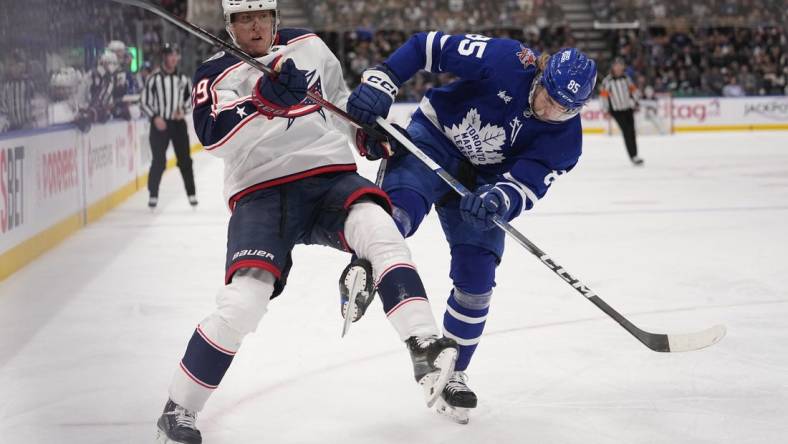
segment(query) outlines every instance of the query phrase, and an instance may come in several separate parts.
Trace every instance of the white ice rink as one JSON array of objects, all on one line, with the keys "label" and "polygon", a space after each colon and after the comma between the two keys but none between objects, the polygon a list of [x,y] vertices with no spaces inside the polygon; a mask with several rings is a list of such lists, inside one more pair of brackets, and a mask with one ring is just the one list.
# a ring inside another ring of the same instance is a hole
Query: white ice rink
[{"label": "white ice rink", "polygon": [[[689,332],[724,323],[729,335],[710,349],[682,354],[660,354],[648,350],[517,244],[509,240],[484,337],[469,371],[470,383],[481,399],[468,426],[456,425],[428,410],[413,379],[409,357],[382,313],[379,301],[342,341],[336,280],[348,256],[323,247],[299,247],[286,293],[272,304],[257,333],[248,337],[220,387],[197,420],[206,443],[449,443],[737,443],[787,443],[788,435],[788,133],[693,134],[639,139],[646,168],[631,167],[620,138],[587,137],[584,155],[577,169],[556,182],[546,199],[513,225],[640,327],[655,332]],[[227,212],[221,199],[222,163],[203,153],[195,157],[200,207],[190,210],[177,169],[165,173],[159,210],[150,214],[143,191],[0,284],[0,443],[153,443],[156,420],[167,397],[167,386],[197,322],[213,310],[213,298],[223,279]],[[409,243],[438,317],[449,291],[447,249],[433,212]],[[362,171],[371,176],[374,165],[364,163]]]}]

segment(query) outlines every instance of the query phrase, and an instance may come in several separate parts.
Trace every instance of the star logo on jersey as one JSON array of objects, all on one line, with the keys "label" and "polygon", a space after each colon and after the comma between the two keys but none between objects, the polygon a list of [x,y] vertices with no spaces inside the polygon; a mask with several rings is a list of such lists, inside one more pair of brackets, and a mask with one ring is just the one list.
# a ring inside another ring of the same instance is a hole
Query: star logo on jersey
[{"label": "star logo on jersey", "polygon": [[472,107],[459,125],[444,126],[444,132],[447,136],[472,164],[477,165],[495,164],[503,161],[503,147],[506,136],[504,128],[492,124],[482,125],[481,119],[478,110]]},{"label": "star logo on jersey", "polygon": [[242,106],[238,106],[237,108],[236,106],[236,113],[238,114],[240,118],[243,118],[247,116],[247,112],[246,111]]},{"label": "star logo on jersey", "polygon": [[520,51],[516,53],[518,58],[523,65],[524,68],[528,68],[530,66],[535,66],[536,62],[536,57],[534,53],[531,49],[521,45]]},{"label": "star logo on jersey", "polygon": [[[291,127],[297,117],[300,117],[317,111],[324,120],[326,120],[325,112],[321,106],[308,96],[300,103],[290,108],[286,114],[281,117],[288,117],[288,121],[287,130]],[[319,76],[312,84],[312,80],[316,77],[316,69],[306,74],[307,84],[311,84],[308,91],[314,95],[322,97],[322,83]]]},{"label": "star logo on jersey", "polygon": [[503,90],[500,90],[496,96],[503,100],[506,104],[509,104],[511,102],[512,98],[512,97],[508,95],[507,91]]}]

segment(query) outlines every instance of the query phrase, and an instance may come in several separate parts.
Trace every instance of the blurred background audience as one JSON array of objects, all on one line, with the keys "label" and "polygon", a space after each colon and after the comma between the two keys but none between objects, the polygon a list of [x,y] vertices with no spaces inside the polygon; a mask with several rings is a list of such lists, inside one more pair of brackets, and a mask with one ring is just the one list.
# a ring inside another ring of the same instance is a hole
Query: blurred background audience
[{"label": "blurred background audience", "polygon": [[[348,86],[355,87],[363,70],[381,61],[415,32],[439,29],[451,33],[473,33],[517,39],[536,49],[551,52],[565,46],[578,46],[596,57],[603,72],[614,58],[621,57],[627,64],[627,73],[640,89],[680,96],[788,95],[788,9],[784,0],[437,0],[313,0],[279,0],[283,26],[310,27],[323,38],[343,63]],[[25,3],[10,2],[0,14],[0,44],[13,50],[0,54],[0,132],[72,122],[87,131],[91,124],[111,118],[127,119],[138,117],[139,86],[159,63],[161,42],[177,42],[183,49],[182,68],[189,73],[216,50],[144,11],[103,0],[33,0]],[[429,87],[452,81],[452,76],[420,73],[400,89],[399,101],[417,101]],[[220,8],[215,0],[160,0],[160,4],[178,17],[189,18],[189,8]],[[200,27],[227,40],[220,18]]]}]

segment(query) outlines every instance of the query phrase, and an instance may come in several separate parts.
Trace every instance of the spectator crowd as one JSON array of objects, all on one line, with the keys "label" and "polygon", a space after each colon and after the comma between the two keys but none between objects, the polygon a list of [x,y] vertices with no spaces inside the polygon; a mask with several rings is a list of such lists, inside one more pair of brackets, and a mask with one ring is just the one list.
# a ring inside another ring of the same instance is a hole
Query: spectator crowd
[{"label": "spectator crowd", "polygon": [[656,92],[667,92],[677,96],[713,96],[788,95],[788,35],[785,28],[772,26],[760,27],[697,27],[671,26],[632,30],[620,30],[613,32],[611,46],[614,54],[623,58],[628,62],[632,76],[640,88],[650,84]]},{"label": "spectator crowd", "polygon": [[[91,124],[113,118],[134,118],[128,105],[133,104],[145,79],[159,63],[159,51],[172,30],[162,20],[137,8],[127,7],[103,0],[31,0],[25,3],[10,2],[0,15],[0,44],[11,49],[0,54],[0,132],[73,122],[86,131]],[[606,49],[597,56],[601,71],[606,70],[613,58],[620,57],[628,64],[627,71],[639,88],[683,96],[788,95],[788,8],[783,0],[589,0],[595,21],[610,25],[629,23],[628,27],[607,26]],[[565,46],[584,47],[586,35],[572,30],[571,13],[563,10],[558,0],[315,0],[282,0],[300,5],[310,23],[343,63],[346,79],[351,88],[357,84],[363,71],[383,60],[415,32],[438,29],[448,32],[475,33],[517,39],[540,51],[551,52]],[[420,73],[401,88],[399,100],[418,102],[428,88],[450,82],[453,76]],[[215,50],[196,42],[184,48],[184,70],[190,72]],[[161,5],[178,16],[186,17],[187,0],[160,0]],[[207,29],[227,40],[221,22]],[[181,33],[171,33],[186,43],[196,41]]]},{"label": "spectator crowd", "polygon": [[[93,123],[104,122],[112,118],[129,119],[135,116],[133,110],[145,78],[157,64],[164,31],[161,20],[137,8],[123,6],[104,0],[31,0],[25,3],[11,2],[0,13],[0,45],[11,50],[0,53],[0,132],[37,128],[64,123],[73,123],[86,132]],[[185,15],[186,0],[165,0],[161,3],[174,14]],[[138,54],[146,55],[144,61]]]},{"label": "spectator crowd", "polygon": [[[535,49],[549,51],[576,44],[572,36],[562,8],[557,1],[543,0],[372,0],[361,2],[351,2],[336,0],[323,0],[310,5],[310,18],[315,28],[344,64],[346,80],[351,87],[356,85],[365,69],[380,62],[415,32],[438,29],[447,32],[477,33],[497,37],[507,37],[526,42]],[[447,74],[437,75],[421,72],[400,89],[400,100],[418,101],[428,88],[451,81],[453,77]]]},{"label": "spectator crowd", "polygon": [[676,24],[698,27],[717,27],[721,26],[742,27],[777,25],[788,23],[788,11],[785,0],[590,0],[594,12],[598,20],[605,22],[628,22],[637,21],[653,26]]}]

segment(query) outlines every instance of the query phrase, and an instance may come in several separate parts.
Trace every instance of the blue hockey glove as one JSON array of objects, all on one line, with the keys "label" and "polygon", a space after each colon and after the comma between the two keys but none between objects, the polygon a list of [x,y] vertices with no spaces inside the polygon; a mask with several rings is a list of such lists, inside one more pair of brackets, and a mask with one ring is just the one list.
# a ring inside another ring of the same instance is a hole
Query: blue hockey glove
[{"label": "blue hockey glove", "polygon": [[[384,158],[391,158],[407,152],[407,149],[393,137],[389,137],[387,141],[380,141],[368,136],[366,132],[359,128],[356,133],[356,146],[360,155],[371,161],[375,161]],[[396,124],[392,124],[403,136],[407,138],[408,134],[404,128]],[[374,126],[382,132],[386,132],[378,125]]]},{"label": "blue hockey glove", "polygon": [[305,99],[308,88],[308,83],[306,77],[306,71],[298,69],[292,59],[287,59],[282,64],[278,74],[274,79],[266,75],[262,76],[258,82],[258,88],[259,95],[257,98],[261,101],[263,106],[274,108],[288,108],[296,105]]},{"label": "blue hockey glove", "polygon": [[364,71],[360,85],[354,89],[347,102],[347,113],[358,121],[365,124],[373,124],[377,117],[386,117],[398,91],[400,83],[394,74],[384,65],[379,65]]},{"label": "blue hockey glove", "polygon": [[512,206],[509,198],[505,191],[499,187],[490,185],[483,185],[474,192],[467,194],[461,198],[459,207],[461,218],[478,230],[485,231],[490,229],[496,226],[493,221],[494,216],[499,216],[504,220],[508,221],[512,211]]}]

